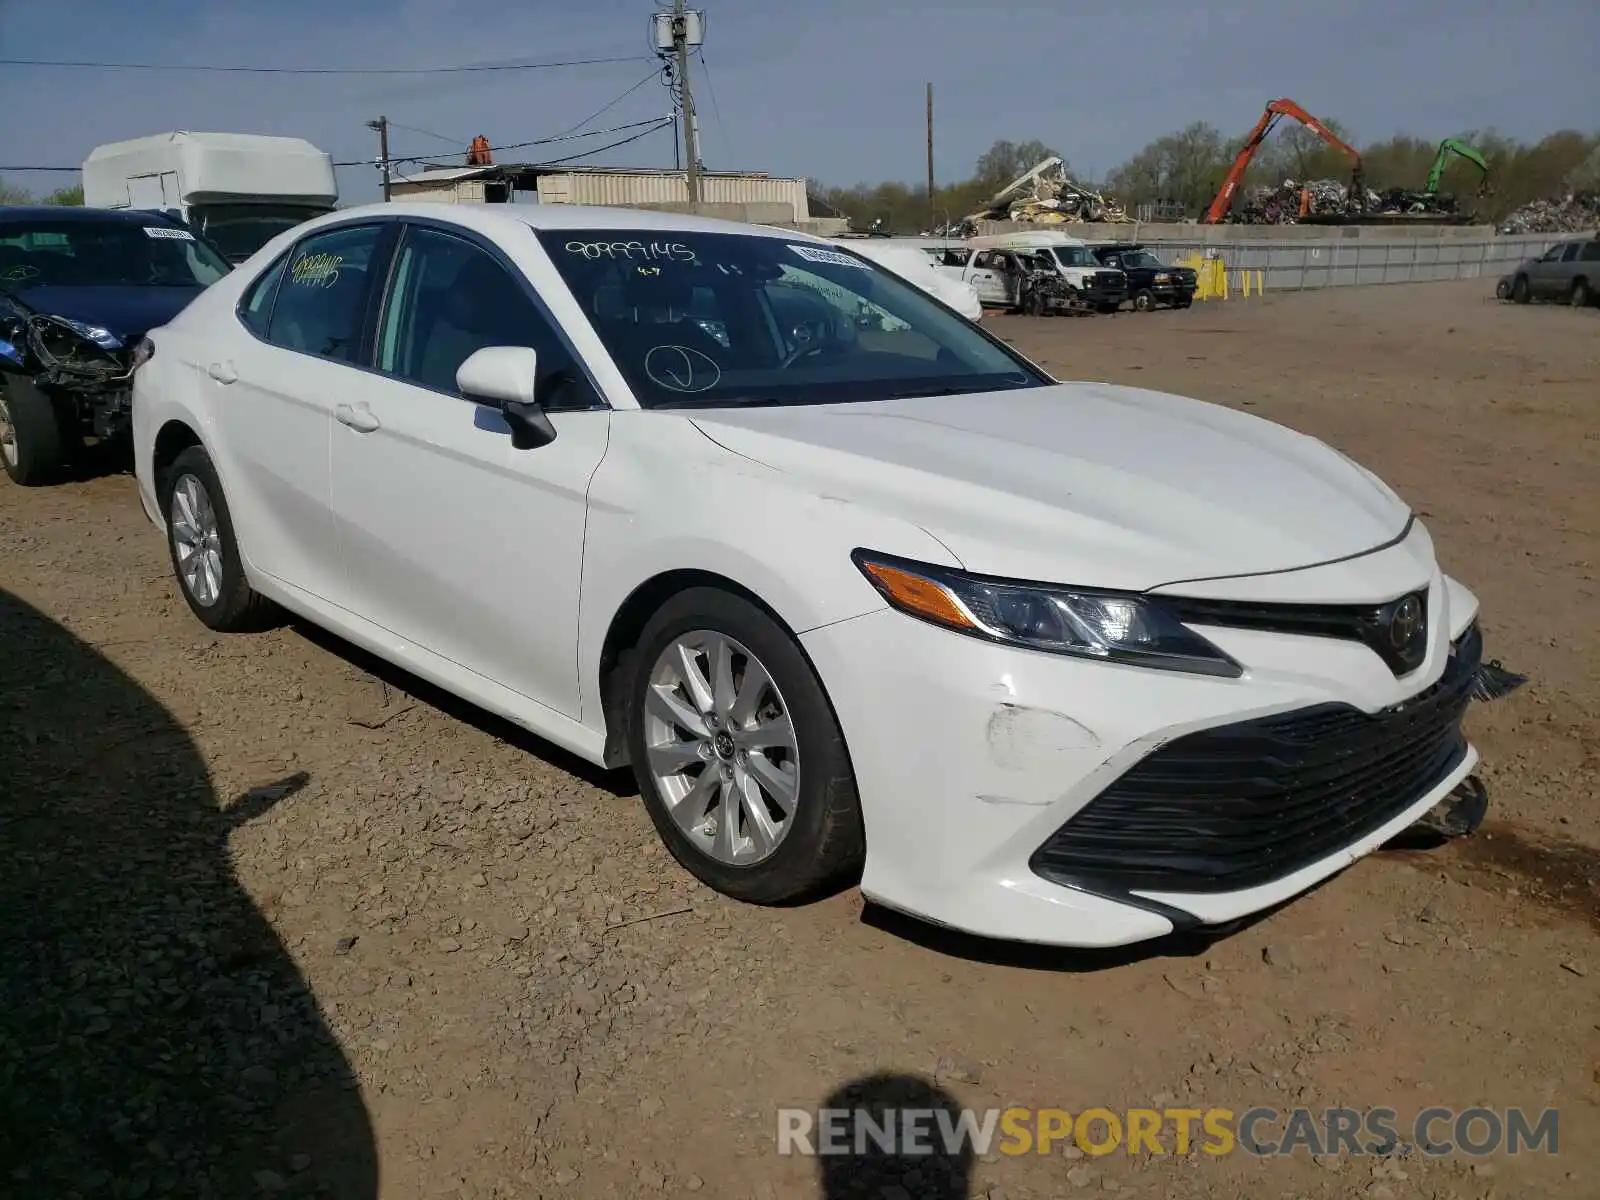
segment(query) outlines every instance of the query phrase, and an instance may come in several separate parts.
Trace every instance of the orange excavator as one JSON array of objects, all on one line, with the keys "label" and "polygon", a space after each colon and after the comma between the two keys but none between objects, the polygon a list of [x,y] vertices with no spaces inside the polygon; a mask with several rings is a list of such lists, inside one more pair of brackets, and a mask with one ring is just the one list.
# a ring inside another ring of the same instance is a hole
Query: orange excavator
[{"label": "orange excavator", "polygon": [[[1239,185],[1263,142],[1281,118],[1287,116],[1299,122],[1330,145],[1349,156],[1353,164],[1351,188],[1359,203],[1365,195],[1362,159],[1359,152],[1338,137],[1334,132],[1292,100],[1276,99],[1269,103],[1229,170],[1222,186],[1205,215],[1204,223],[1211,224],[1221,223],[1229,211]],[[1302,196],[1302,209],[1306,208],[1306,198]]]}]

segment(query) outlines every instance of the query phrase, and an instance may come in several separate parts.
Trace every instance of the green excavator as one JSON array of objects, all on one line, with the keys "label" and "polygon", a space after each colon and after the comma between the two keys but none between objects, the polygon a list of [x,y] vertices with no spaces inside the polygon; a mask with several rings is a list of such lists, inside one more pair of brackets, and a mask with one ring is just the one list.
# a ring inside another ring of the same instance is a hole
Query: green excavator
[{"label": "green excavator", "polygon": [[1457,155],[1477,166],[1482,173],[1482,180],[1479,191],[1480,196],[1487,190],[1489,167],[1482,153],[1458,139],[1448,138],[1441,142],[1428,174],[1425,191],[1430,196],[1438,194],[1443,173],[1451,154]]}]

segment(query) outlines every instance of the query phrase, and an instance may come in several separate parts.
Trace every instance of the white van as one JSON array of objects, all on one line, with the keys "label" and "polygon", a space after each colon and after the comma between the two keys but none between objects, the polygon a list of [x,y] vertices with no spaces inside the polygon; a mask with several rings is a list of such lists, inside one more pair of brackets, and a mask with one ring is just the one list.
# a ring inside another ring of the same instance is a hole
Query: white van
[{"label": "white van", "polygon": [[[983,251],[1007,250],[1038,255],[1053,263],[1068,285],[1088,306],[1103,312],[1115,312],[1127,298],[1127,280],[1124,272],[1101,264],[1087,243],[1062,232],[1039,230],[974,237],[963,243],[969,252],[966,267],[968,274],[980,273]],[[972,281],[987,304],[983,284],[975,277]]]},{"label": "white van", "polygon": [[331,157],[302,139],[242,134],[177,131],[103,145],[92,150],[82,168],[84,204],[93,208],[163,210],[207,237],[230,261],[240,262],[285,229],[334,210],[338,193]]}]

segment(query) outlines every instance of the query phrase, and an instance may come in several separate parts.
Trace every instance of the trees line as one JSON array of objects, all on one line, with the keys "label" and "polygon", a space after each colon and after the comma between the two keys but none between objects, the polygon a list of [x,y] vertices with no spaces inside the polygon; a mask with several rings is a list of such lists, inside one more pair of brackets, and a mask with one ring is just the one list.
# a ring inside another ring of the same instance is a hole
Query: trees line
[{"label": "trees line", "polygon": [[[1068,158],[1039,140],[1017,143],[1000,139],[980,157],[970,178],[936,189],[932,209],[936,225],[958,220],[982,207],[993,194],[1044,158],[1058,154],[1077,183],[1116,196],[1133,215],[1140,205],[1166,201],[1182,207],[1189,217],[1200,217],[1215,196],[1245,137],[1229,138],[1208,122],[1198,121],[1154,140],[1099,181],[1075,175]],[[1490,167],[1491,193],[1477,197],[1480,175],[1474,166],[1452,157],[1440,188],[1460,198],[1463,211],[1475,211],[1486,221],[1498,221],[1527,202],[1563,196],[1573,190],[1600,189],[1600,134],[1563,129],[1530,144],[1490,129],[1461,133],[1458,139],[1481,151]],[[1243,186],[1329,178],[1349,181],[1350,160],[1303,127],[1286,121],[1263,143]],[[894,181],[834,188],[810,181],[812,195],[863,225],[879,218],[894,232],[911,233],[930,227],[927,187]],[[1361,146],[1350,137],[1339,121],[1323,122],[1362,153],[1367,186],[1380,191],[1395,187],[1421,190],[1439,143],[1403,133]]]}]

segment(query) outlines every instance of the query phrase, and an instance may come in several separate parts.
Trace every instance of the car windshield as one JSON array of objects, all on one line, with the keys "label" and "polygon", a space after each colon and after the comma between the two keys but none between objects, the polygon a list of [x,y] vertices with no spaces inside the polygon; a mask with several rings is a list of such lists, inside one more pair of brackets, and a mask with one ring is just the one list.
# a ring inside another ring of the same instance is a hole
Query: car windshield
[{"label": "car windshield", "polygon": [[841,248],[754,234],[607,230],[559,230],[540,233],[542,243],[643,407],[720,406],[751,404],[798,405],[982,392],[1042,386],[1051,382],[997,341],[920,290]]},{"label": "car windshield", "polygon": [[1062,266],[1071,267],[1089,267],[1098,265],[1085,247],[1056,247],[1054,253]]},{"label": "car windshield", "polygon": [[1161,268],[1166,265],[1154,254],[1145,249],[1121,253],[1121,260],[1124,266],[1130,268]]},{"label": "car windshield", "polygon": [[192,206],[190,215],[195,226],[232,262],[242,262],[280,233],[301,223],[332,211],[330,207],[318,205],[254,204],[219,204]]},{"label": "car windshield", "polygon": [[186,229],[158,221],[72,219],[0,226],[0,286],[154,286],[207,287],[231,270],[228,263]]}]

